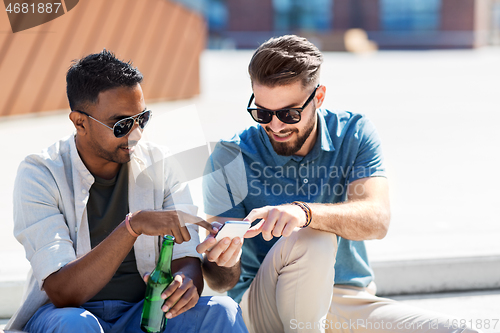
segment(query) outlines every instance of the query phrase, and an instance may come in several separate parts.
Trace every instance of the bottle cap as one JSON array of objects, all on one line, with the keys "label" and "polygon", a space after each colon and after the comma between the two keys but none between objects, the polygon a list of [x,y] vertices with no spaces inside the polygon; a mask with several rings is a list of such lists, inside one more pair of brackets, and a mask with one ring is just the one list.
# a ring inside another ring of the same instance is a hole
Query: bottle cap
[{"label": "bottle cap", "polygon": [[175,237],[171,235],[164,235],[163,240],[164,241],[169,241],[173,242],[175,241]]}]

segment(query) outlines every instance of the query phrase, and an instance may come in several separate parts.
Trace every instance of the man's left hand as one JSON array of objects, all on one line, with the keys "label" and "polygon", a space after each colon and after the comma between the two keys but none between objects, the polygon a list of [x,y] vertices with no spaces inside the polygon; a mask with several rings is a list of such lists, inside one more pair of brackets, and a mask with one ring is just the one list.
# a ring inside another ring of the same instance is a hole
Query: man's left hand
[{"label": "man's left hand", "polygon": [[[169,319],[173,318],[192,308],[197,304],[199,297],[197,289],[193,282],[193,280],[181,272],[174,273],[174,279],[170,285],[165,290],[162,294],[162,298],[166,300],[162,308],[162,309],[166,314],[166,318]],[[143,279],[147,282],[149,275],[148,273]]]}]

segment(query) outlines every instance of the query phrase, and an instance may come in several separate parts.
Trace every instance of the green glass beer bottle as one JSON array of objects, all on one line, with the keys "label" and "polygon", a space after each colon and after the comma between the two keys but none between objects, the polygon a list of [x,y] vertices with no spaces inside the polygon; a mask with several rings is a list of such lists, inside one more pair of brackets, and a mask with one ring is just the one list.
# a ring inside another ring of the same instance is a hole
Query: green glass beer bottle
[{"label": "green glass beer bottle", "polygon": [[161,309],[165,301],[161,298],[161,294],[170,284],[173,280],[171,269],[172,254],[173,252],[174,237],[170,235],[163,236],[163,243],[160,254],[159,259],[155,268],[149,277],[146,290],[141,320],[141,329],[145,332],[159,333],[164,331],[166,323],[165,313]]}]

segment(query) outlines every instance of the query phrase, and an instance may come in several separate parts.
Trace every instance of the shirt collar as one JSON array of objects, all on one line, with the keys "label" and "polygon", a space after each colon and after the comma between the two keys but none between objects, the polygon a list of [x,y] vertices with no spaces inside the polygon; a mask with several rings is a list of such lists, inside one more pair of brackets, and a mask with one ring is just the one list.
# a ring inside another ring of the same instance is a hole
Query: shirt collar
[{"label": "shirt collar", "polygon": [[335,151],[335,150],[331,136],[326,121],[324,117],[325,115],[325,111],[323,110],[318,110],[317,115],[318,113],[319,124],[318,129],[319,127],[319,133],[318,137],[320,138],[321,145],[321,149],[324,151]]},{"label": "shirt collar", "polygon": [[259,130],[263,140],[266,148],[269,152],[273,159],[276,166],[282,166],[289,162],[292,159],[297,162],[301,162],[303,160],[312,161],[319,157],[321,151],[333,151],[335,150],[326,122],[324,118],[324,113],[319,110],[317,111],[318,123],[318,139],[315,144],[312,150],[305,156],[299,156],[295,155],[291,156],[286,156],[278,155],[274,150],[271,143],[268,135],[262,125]]},{"label": "shirt collar", "polygon": [[85,185],[89,188],[94,183],[95,179],[90,172],[83,162],[78,152],[76,145],[76,134],[73,134],[69,139],[72,166],[77,172],[84,181],[85,179]]}]

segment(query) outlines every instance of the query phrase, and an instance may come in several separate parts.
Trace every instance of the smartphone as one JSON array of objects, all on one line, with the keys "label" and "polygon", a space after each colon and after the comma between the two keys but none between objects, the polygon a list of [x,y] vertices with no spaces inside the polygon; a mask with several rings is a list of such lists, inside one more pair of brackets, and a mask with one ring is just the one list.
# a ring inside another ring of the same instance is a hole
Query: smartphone
[{"label": "smartphone", "polygon": [[219,230],[215,237],[218,243],[224,238],[228,237],[232,240],[233,238],[238,237],[242,238],[251,225],[251,222],[247,221],[226,221],[225,223]]}]

